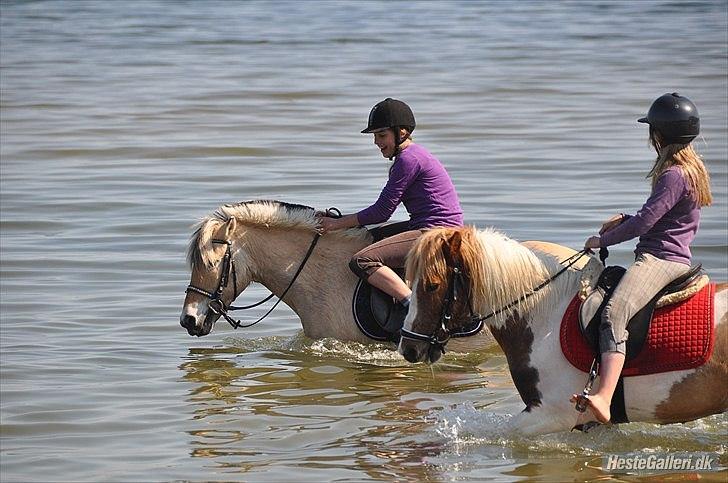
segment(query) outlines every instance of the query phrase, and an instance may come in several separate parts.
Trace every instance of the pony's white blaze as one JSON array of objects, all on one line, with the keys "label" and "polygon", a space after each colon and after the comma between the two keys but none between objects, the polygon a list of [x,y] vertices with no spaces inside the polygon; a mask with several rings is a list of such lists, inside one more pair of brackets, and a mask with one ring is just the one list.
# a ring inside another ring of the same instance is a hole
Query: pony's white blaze
[{"label": "pony's white blaze", "polygon": [[417,298],[416,291],[417,287],[415,282],[412,287],[412,292],[410,302],[410,304],[403,326],[406,330],[412,330],[412,324],[417,316]]}]

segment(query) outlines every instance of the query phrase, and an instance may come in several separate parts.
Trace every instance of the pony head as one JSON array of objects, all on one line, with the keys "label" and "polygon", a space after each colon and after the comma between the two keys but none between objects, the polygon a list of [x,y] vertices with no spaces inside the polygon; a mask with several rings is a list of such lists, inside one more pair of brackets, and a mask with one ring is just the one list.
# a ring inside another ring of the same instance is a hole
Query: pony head
[{"label": "pony head", "polygon": [[441,228],[429,230],[420,237],[408,254],[406,269],[406,277],[412,284],[412,298],[398,350],[409,362],[427,361],[433,363],[439,359],[449,338],[474,334],[482,325],[482,322],[475,331],[473,320],[473,299],[478,297],[477,287],[483,287],[482,279],[484,271],[475,229],[471,227],[461,228]]},{"label": "pony head", "polygon": [[306,206],[270,200],[255,200],[238,203],[222,205],[215,212],[203,219],[196,225],[188,248],[187,259],[191,269],[191,278],[179,323],[192,335],[201,336],[209,334],[214,324],[222,316],[221,312],[233,302],[263,270],[271,247],[261,233],[271,228],[290,230],[302,230],[315,233],[317,222],[313,208]]},{"label": "pony head", "polygon": [[236,232],[237,220],[234,216],[225,218],[223,211],[217,211],[214,215],[205,219],[199,223],[191,239],[188,251],[188,260],[191,270],[191,279],[187,289],[180,321],[181,326],[185,328],[190,335],[201,336],[209,334],[214,324],[221,316],[220,306],[228,307],[235,299],[251,282],[251,272],[247,263],[242,263],[246,259]]}]

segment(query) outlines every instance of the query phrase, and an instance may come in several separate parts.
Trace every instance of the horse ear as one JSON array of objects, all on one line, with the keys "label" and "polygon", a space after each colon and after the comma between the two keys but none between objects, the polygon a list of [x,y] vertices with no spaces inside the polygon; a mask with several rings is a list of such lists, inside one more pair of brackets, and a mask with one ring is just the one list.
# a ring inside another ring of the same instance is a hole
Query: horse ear
[{"label": "horse ear", "polygon": [[224,239],[229,241],[232,237],[235,231],[236,227],[236,218],[234,217],[230,217],[226,223],[225,226],[225,234]]},{"label": "horse ear", "polygon": [[443,253],[446,261],[448,265],[459,265],[461,260],[460,251],[462,243],[462,236],[460,231],[455,230],[452,235],[448,238],[443,247]]}]

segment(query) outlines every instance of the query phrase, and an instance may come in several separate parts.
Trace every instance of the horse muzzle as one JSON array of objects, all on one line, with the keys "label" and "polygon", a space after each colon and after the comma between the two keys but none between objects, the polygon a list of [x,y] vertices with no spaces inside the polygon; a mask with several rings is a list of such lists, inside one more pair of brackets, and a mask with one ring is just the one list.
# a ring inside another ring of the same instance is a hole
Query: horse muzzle
[{"label": "horse muzzle", "polygon": [[401,340],[398,350],[405,360],[411,363],[426,362],[432,364],[438,361],[441,357],[444,351],[442,347],[435,345],[419,341],[405,340]]},{"label": "horse muzzle", "polygon": [[187,313],[183,313],[180,318],[180,325],[185,328],[190,336],[195,336],[199,337],[207,335],[210,333],[215,320],[219,318],[219,314],[215,314],[214,312],[209,312],[205,317],[201,324],[198,324],[198,317],[192,314]]}]

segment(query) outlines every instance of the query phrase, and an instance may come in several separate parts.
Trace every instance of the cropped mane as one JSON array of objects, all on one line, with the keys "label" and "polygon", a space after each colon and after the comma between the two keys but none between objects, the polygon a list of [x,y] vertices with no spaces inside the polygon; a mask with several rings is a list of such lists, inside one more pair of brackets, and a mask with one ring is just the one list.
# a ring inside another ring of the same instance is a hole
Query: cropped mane
[{"label": "cropped mane", "polygon": [[[408,256],[406,272],[409,279],[447,280],[448,268],[442,249],[456,231],[460,232],[462,242],[459,252],[463,265],[463,269],[469,278],[473,306],[476,311],[497,310],[507,306],[531,291],[549,277],[549,271],[544,262],[531,251],[516,241],[493,229],[477,230],[473,227],[445,228],[431,230],[420,237]],[[542,297],[543,293],[539,293],[509,308],[502,313],[504,317],[531,309]],[[497,321],[505,320],[502,316]]]},{"label": "cropped mane", "polygon": [[[219,207],[211,214],[203,218],[193,227],[194,231],[191,237],[187,252],[187,261],[190,266],[201,265],[211,266],[214,262],[211,258],[211,242],[213,235],[219,227],[233,217],[241,224],[249,226],[261,226],[279,228],[289,230],[302,230],[308,232],[315,232],[318,224],[315,209],[306,205],[294,204],[273,200],[251,200],[233,204],[226,204]],[[358,237],[365,236],[366,230],[346,230],[345,235]]]}]

